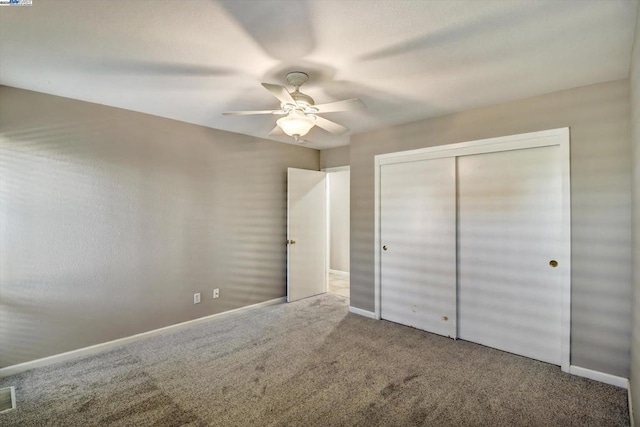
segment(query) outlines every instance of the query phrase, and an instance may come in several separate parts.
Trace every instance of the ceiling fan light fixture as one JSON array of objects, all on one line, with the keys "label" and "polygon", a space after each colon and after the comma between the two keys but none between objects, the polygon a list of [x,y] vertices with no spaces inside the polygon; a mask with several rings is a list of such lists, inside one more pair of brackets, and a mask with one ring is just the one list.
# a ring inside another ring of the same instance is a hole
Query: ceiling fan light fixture
[{"label": "ceiling fan light fixture", "polygon": [[319,114],[353,110],[366,107],[360,99],[355,98],[337,101],[316,105],[314,100],[310,96],[300,92],[300,88],[309,78],[308,74],[298,71],[294,71],[287,74],[286,81],[296,89],[292,92],[283,86],[269,83],[262,83],[262,86],[280,101],[280,110],[233,111],[222,113],[225,115],[242,116],[246,115],[263,114],[281,115],[282,117],[276,121],[277,125],[269,134],[271,136],[285,134],[293,138],[298,142],[306,142],[302,139],[314,126],[333,134],[339,135],[349,132],[348,128],[323,117]]},{"label": "ceiling fan light fixture", "polygon": [[290,115],[281,118],[276,121],[277,125],[283,130],[286,135],[293,137],[301,137],[306,135],[311,129],[315,124],[314,120],[310,117],[303,114],[288,114]]}]

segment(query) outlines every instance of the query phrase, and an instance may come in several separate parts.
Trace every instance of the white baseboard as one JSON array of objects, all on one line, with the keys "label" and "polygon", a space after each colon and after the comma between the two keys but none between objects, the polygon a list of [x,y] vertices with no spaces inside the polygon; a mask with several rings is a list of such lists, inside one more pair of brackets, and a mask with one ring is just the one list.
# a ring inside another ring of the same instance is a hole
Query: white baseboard
[{"label": "white baseboard", "polygon": [[376,319],[375,313],[370,311],[365,310],[350,306],[349,309],[350,312],[359,315],[373,319]]},{"label": "white baseboard", "polygon": [[329,272],[336,275],[345,276],[349,276],[350,274],[349,272],[337,270],[329,269]]},{"label": "white baseboard", "polygon": [[90,346],[51,356],[6,367],[0,369],[0,378],[11,376],[29,370],[50,365],[56,363],[67,361],[78,357],[90,355],[106,350],[118,347],[126,344],[155,336],[188,328],[207,321],[241,313],[246,311],[278,304],[286,302],[286,298],[282,297],[255,304],[199,318],[130,336]]},{"label": "white baseboard", "polygon": [[570,374],[587,378],[604,383],[612,385],[626,389],[628,389],[629,380],[626,378],[613,375],[580,367],[573,365],[571,365],[569,369]]}]

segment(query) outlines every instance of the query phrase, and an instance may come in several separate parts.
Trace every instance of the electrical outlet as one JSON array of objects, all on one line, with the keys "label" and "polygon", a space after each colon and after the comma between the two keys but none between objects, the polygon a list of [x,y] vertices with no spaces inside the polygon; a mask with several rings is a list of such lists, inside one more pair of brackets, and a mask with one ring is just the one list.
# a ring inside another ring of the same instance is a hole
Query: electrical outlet
[{"label": "electrical outlet", "polygon": [[194,304],[197,304],[201,302],[201,294],[199,293],[194,293],[193,300],[194,300]]},{"label": "electrical outlet", "polygon": [[214,289],[213,292],[213,298],[215,299],[219,298],[219,289]]}]

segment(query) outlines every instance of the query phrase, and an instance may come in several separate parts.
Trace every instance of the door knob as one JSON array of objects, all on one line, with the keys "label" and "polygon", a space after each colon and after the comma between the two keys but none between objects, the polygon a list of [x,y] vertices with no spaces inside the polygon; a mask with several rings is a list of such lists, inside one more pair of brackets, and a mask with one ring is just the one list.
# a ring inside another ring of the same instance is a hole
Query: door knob
[{"label": "door knob", "polygon": [[388,247],[385,245],[381,248],[385,251],[387,251]]},{"label": "door knob", "polygon": [[549,263],[550,266],[554,268],[558,266],[558,262],[555,260],[551,260]]},{"label": "door knob", "polygon": [[287,240],[287,244],[288,244],[292,245],[296,243],[296,241],[294,240]]}]

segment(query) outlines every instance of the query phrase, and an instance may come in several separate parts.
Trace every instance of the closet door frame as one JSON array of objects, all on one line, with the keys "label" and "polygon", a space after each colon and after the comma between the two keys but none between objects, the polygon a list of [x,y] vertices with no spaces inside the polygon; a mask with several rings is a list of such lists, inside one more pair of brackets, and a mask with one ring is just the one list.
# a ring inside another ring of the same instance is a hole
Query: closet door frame
[{"label": "closet door frame", "polygon": [[561,273],[561,370],[569,373],[570,365],[571,286],[571,231],[570,208],[570,128],[562,128],[458,143],[433,146],[419,149],[376,155],[374,177],[375,181],[374,216],[375,226],[374,277],[375,319],[381,319],[381,246],[380,236],[381,232],[380,195],[381,186],[380,175],[382,165],[448,157],[452,157],[549,146],[559,146],[561,157],[562,200],[561,239],[561,250],[559,254]]}]

